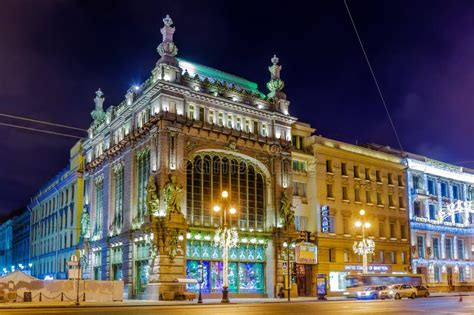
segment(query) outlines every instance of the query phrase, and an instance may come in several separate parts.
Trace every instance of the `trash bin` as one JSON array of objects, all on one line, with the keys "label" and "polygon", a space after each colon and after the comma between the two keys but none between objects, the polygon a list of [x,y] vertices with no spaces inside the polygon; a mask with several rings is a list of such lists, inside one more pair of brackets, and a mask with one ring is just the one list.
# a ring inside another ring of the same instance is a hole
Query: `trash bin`
[{"label": "trash bin", "polygon": [[24,302],[32,302],[32,292],[24,292],[23,299]]}]

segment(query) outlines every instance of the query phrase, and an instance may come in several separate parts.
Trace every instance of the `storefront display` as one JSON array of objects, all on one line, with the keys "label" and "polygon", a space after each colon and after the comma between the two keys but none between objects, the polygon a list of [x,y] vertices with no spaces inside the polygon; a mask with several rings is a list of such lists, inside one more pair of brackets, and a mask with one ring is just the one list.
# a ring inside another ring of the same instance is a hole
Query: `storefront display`
[{"label": "storefront display", "polygon": [[329,275],[329,287],[330,291],[335,292],[341,292],[346,290],[346,277],[348,274],[348,272],[330,272]]}]

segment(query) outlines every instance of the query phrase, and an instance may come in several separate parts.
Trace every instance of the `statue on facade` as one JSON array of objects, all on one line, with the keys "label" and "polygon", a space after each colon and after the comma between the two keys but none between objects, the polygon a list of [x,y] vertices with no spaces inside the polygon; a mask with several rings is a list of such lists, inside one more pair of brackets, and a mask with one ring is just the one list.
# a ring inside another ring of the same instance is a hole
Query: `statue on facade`
[{"label": "statue on facade", "polygon": [[174,175],[169,175],[169,179],[168,183],[164,186],[162,194],[166,207],[167,214],[181,213],[181,195],[183,188],[183,186],[177,183],[177,177]]},{"label": "statue on facade", "polygon": [[293,224],[294,224],[294,210],[292,210],[292,207],[289,199],[286,192],[283,192],[282,195],[280,202],[280,216],[282,223],[283,227],[287,227]]},{"label": "statue on facade", "polygon": [[149,214],[156,216],[158,216],[159,210],[159,200],[157,192],[157,189],[153,175],[150,175],[146,189],[147,193],[146,198],[146,207],[148,211]]},{"label": "statue on facade", "polygon": [[89,238],[90,236],[90,217],[87,208],[84,208],[81,215],[81,236],[84,238]]}]

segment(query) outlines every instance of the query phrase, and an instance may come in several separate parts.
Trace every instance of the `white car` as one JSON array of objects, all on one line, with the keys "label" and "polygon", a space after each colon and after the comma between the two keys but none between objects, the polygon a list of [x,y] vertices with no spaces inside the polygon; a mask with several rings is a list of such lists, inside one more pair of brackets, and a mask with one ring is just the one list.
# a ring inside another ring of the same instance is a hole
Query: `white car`
[{"label": "white car", "polygon": [[389,288],[389,297],[396,299],[400,299],[404,297],[410,298],[412,299],[416,298],[417,294],[417,290],[414,286],[406,284],[394,284],[396,285],[391,285]]}]

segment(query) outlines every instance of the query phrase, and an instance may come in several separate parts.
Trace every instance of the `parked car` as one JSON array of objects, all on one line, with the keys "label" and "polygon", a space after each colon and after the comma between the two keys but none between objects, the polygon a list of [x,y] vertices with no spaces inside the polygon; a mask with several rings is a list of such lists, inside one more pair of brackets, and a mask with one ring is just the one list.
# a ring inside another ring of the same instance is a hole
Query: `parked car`
[{"label": "parked car", "polygon": [[417,290],[414,286],[406,284],[394,284],[389,287],[389,297],[396,299],[400,299],[404,297],[415,299],[417,295]]},{"label": "parked car", "polygon": [[376,299],[381,298],[379,299],[384,299],[387,297],[388,291],[386,286],[368,286],[357,292],[357,299]]},{"label": "parked car", "polygon": [[417,287],[416,285],[417,294],[416,292],[417,297],[425,297],[425,298],[429,297],[430,293],[428,287],[423,285],[418,285]]}]

